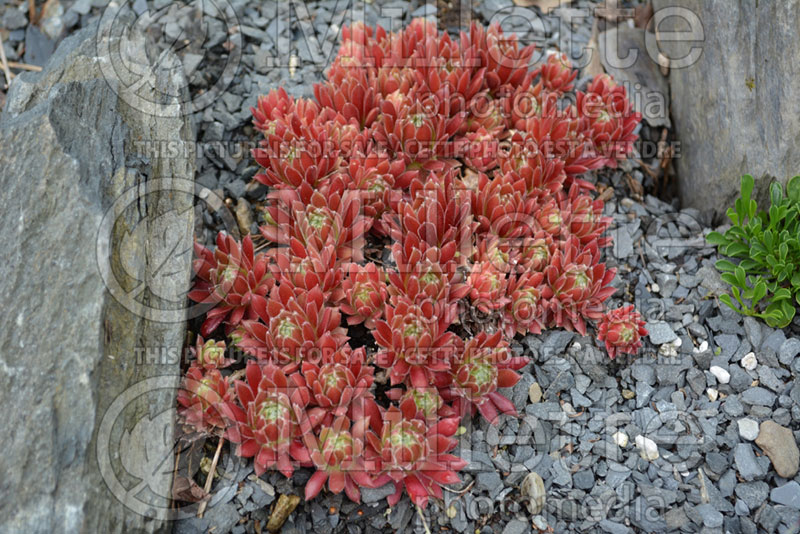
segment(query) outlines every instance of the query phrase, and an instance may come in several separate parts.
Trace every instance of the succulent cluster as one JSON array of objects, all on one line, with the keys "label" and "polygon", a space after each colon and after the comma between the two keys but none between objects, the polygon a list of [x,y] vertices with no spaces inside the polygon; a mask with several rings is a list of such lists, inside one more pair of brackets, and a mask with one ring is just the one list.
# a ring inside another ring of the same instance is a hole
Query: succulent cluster
[{"label": "succulent cluster", "polygon": [[[499,390],[516,384],[527,359],[514,354],[508,341],[516,335],[558,326],[586,334],[587,321],[600,321],[600,333],[610,353],[634,351],[644,330],[629,309],[602,318],[615,272],[600,261],[610,219],[603,216],[603,201],[592,198],[593,185],[578,176],[588,170],[615,165],[631,152],[640,115],[632,111],[624,88],[602,75],[571,99],[576,73],[565,54],[552,55],[532,71],[534,46],[523,47],[498,27],[473,26],[456,41],[437,31],[433,23],[419,18],[404,30],[391,34],[359,24],[343,29],[343,43],[325,82],[314,87],[315,100],[291,98],[282,88],[260,98],[253,113],[262,141],[253,156],[264,169],[254,179],[268,186],[260,235],[271,246],[256,254],[250,236],[239,242],[220,234],[215,252],[197,245],[197,284],[190,298],[213,305],[201,330],[206,338],[221,326],[231,343],[249,356],[243,380],[224,379],[218,370],[228,364],[224,343],[199,340],[180,403],[188,421],[201,429],[224,432],[243,457],[253,457],[257,473],[274,468],[289,476],[297,464],[316,468],[306,487],[306,498],[312,498],[325,486],[359,501],[359,488],[395,483],[392,505],[405,491],[419,507],[442,495],[442,485],[455,483],[465,462],[452,454],[460,417],[478,413],[494,424],[500,414],[516,414],[514,406]],[[361,324],[372,334],[377,351],[351,347],[346,326]],[[368,259],[364,250],[368,235],[371,242],[391,243],[380,261]],[[377,396],[375,382],[388,380],[387,400]],[[483,330],[473,334],[468,312],[481,321]]]}]

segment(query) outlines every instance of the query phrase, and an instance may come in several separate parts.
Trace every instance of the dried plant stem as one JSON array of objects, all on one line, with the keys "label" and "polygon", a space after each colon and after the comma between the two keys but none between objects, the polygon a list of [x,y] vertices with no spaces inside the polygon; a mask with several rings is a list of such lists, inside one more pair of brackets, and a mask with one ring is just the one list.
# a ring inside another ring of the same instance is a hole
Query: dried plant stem
[{"label": "dried plant stem", "polygon": [[37,72],[41,72],[43,70],[41,66],[24,63],[12,61],[7,61],[6,63],[8,67],[13,68],[31,71]]},{"label": "dried plant stem", "polygon": [[[210,492],[216,470],[222,447],[224,442],[224,438],[220,437],[217,448],[210,467],[204,487],[204,491],[207,495]],[[208,498],[199,505],[197,517],[202,518],[208,503]]]},{"label": "dried plant stem", "polygon": [[6,89],[10,86],[11,81],[13,77],[10,71],[4,49],[3,43],[2,36],[0,36],[0,64],[4,73],[6,80]]},{"label": "dried plant stem", "polygon": [[422,522],[426,534],[431,534],[431,532],[426,520],[420,507],[420,506],[415,504],[418,514]]}]

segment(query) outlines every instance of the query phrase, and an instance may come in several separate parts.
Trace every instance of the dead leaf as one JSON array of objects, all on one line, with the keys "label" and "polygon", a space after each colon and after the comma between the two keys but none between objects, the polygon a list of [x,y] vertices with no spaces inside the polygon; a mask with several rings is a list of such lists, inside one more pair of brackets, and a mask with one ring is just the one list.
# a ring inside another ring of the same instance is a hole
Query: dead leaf
[{"label": "dead leaf", "polygon": [[274,533],[279,532],[291,513],[293,512],[300,502],[300,497],[295,495],[289,495],[281,494],[272,512],[267,525],[267,530]]},{"label": "dead leaf", "polygon": [[590,55],[590,61],[583,69],[582,75],[585,77],[588,76],[594,77],[605,72],[600,57],[600,53],[598,43],[598,23],[595,18],[593,25],[592,34],[586,48],[587,51]]},{"label": "dead leaf", "polygon": [[544,13],[547,13],[560,6],[570,4],[572,0],[513,0],[515,5],[521,7],[535,7]]},{"label": "dead leaf", "polygon": [[198,502],[205,498],[208,494],[192,479],[179,475],[175,475],[173,483],[172,496],[173,500],[188,502]]},{"label": "dead leaf", "polygon": [[643,187],[640,182],[632,177],[629,173],[625,173],[624,177],[629,189],[633,195],[638,195],[639,198],[643,197],[644,191]]},{"label": "dead leaf", "polygon": [[253,221],[250,203],[243,198],[237,200],[235,212],[236,220],[242,235],[246,235],[250,234],[250,229]]}]

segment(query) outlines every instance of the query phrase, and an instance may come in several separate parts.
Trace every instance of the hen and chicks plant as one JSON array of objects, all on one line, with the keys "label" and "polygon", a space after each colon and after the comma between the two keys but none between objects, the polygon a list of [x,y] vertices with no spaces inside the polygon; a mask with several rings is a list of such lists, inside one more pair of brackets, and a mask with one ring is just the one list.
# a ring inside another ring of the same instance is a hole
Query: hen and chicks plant
[{"label": "hen and chicks plant", "polygon": [[[425,507],[430,498],[442,499],[442,486],[457,483],[465,462],[453,454],[460,419],[479,413],[494,425],[502,414],[516,415],[515,406],[501,391],[515,385],[528,359],[515,354],[509,342],[515,335],[536,334],[547,328],[566,328],[583,334],[595,322],[611,357],[638,349],[645,329],[629,307],[604,315],[604,303],[613,293],[614,271],[601,261],[610,219],[603,216],[603,202],[592,197],[593,185],[579,176],[586,171],[616,164],[631,153],[640,115],[632,110],[624,88],[600,75],[570,100],[577,73],[564,53],[552,55],[532,71],[533,45],[524,47],[494,24],[487,29],[475,24],[457,40],[437,31],[433,23],[420,18],[395,34],[358,24],[342,29],[343,43],[323,82],[314,86],[315,99],[293,98],[280,88],[260,98],[252,113],[262,140],[252,156],[264,168],[254,179],[270,188],[259,207],[265,216],[259,233],[268,246],[257,253],[249,235],[241,243],[221,233],[214,251],[197,244],[197,283],[189,298],[212,306],[200,331],[204,337],[227,334],[227,341],[199,340],[179,403],[186,422],[205,432],[223,432],[243,457],[253,457],[257,475],[274,468],[289,477],[296,465],[316,469],[306,485],[307,500],[325,488],[358,501],[361,488],[393,483],[396,491],[387,499],[394,505],[405,491],[416,505]],[[226,342],[248,355],[243,380],[219,371],[228,364]],[[348,328],[363,324],[378,350],[350,346]],[[379,260],[365,253],[367,238],[387,248]],[[390,390],[379,393],[376,384],[389,382]]]}]

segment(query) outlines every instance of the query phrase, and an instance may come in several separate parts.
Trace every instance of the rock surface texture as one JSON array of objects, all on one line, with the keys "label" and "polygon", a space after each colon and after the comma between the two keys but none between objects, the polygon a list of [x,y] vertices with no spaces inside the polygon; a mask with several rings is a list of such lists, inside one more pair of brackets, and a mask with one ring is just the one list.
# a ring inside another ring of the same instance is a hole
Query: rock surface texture
[{"label": "rock surface texture", "polygon": [[[151,157],[140,150],[142,141],[168,140],[180,145],[194,140],[178,96],[184,85],[182,71],[160,74],[131,89],[101,70],[116,60],[107,53],[141,54],[145,47],[133,32],[122,39],[108,33],[110,26],[93,25],[65,40],[42,72],[24,74],[13,82],[0,123],[0,222],[6,269],[0,283],[0,296],[8,306],[0,321],[0,401],[5,407],[0,460],[0,532],[151,532],[164,530],[171,476],[157,467],[162,460],[171,467],[174,399],[179,355],[185,331],[184,295],[190,283],[191,254],[175,255],[177,243],[191,247],[192,193],[179,192],[194,179],[194,156]],[[130,89],[152,100],[151,106],[128,106]],[[129,388],[138,382],[142,387],[132,395]]]},{"label": "rock surface texture", "polygon": [[[756,178],[756,191],[763,207],[768,198],[768,186],[773,177],[782,183],[800,172],[800,100],[796,96],[796,89],[800,83],[800,39],[795,22],[800,16],[800,0],[789,0],[778,2],[730,2],[726,0],[656,0],[654,4],[658,28],[661,33],[659,48],[670,57],[671,108],[676,135],[681,144],[680,156],[675,158],[679,176],[682,205],[705,210],[711,208],[719,221],[738,194],[740,175],[751,174]],[[691,24],[695,34],[684,33],[680,42],[666,42],[665,32],[687,32]],[[691,57],[699,51],[703,51],[692,65],[681,67],[675,60]],[[677,6],[683,11],[667,11]]]}]

